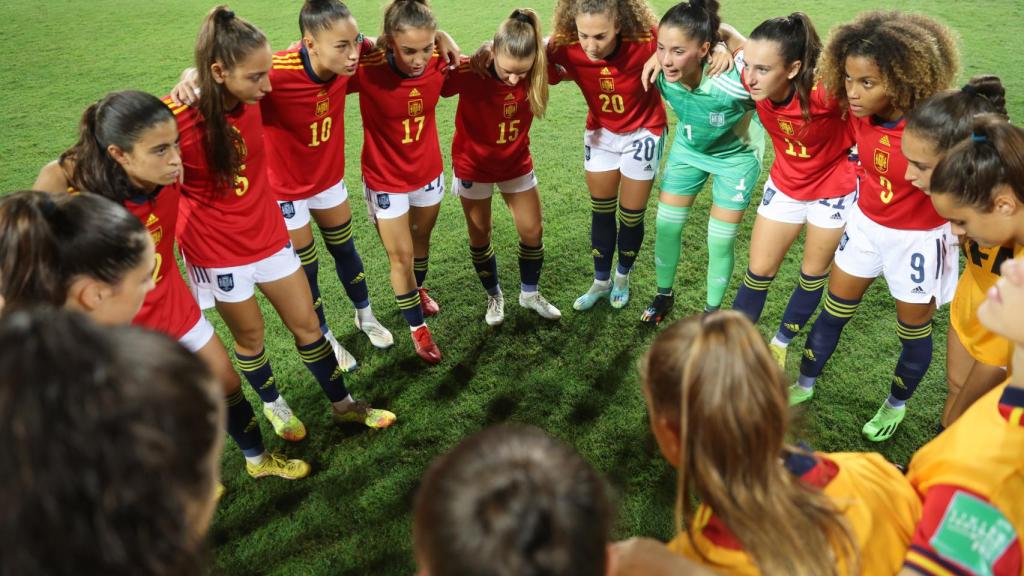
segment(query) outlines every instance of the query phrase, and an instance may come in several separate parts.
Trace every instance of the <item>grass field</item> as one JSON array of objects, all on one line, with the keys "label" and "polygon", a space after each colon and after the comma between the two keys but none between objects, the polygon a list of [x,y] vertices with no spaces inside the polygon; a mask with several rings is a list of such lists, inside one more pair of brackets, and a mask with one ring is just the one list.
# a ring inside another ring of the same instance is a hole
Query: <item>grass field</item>
[{"label": "grass field", "polygon": [[[610,480],[619,507],[614,536],[647,535],[665,539],[672,531],[673,472],[658,455],[648,429],[635,364],[654,334],[640,327],[638,317],[655,289],[652,263],[654,210],[647,212],[648,238],[633,277],[633,301],[620,312],[604,303],[588,313],[573,313],[571,303],[590,283],[589,209],[580,156],[585,103],[572,83],[553,88],[549,119],[535,123],[531,137],[544,206],[546,259],[541,289],[565,313],[560,323],[548,323],[516,306],[515,232],[505,208],[495,204],[495,246],[509,302],[505,325],[492,330],[483,323],[484,296],[470,264],[462,213],[454,199],[447,197],[434,236],[428,285],[444,310],[430,325],[446,358],[440,366],[428,367],[415,356],[388,284],[386,255],[362,211],[360,193],[353,194],[356,231],[378,316],[395,332],[398,344],[388,352],[375,351],[351,323],[351,308],[322,249],[321,284],[333,330],[361,362],[361,370],[347,381],[354,392],[398,413],[400,422],[390,430],[374,433],[332,427],[322,394],[295,354],[290,334],[268,313],[268,346],[281,387],[311,432],[307,441],[286,447],[263,421],[268,446],[311,461],[316,471],[309,479],[292,483],[277,479],[251,480],[244,471],[239,451],[228,443],[223,468],[226,492],[210,535],[217,574],[407,574],[412,571],[409,512],[421,473],[432,459],[470,433],[494,423],[514,420],[539,426],[571,443]],[[123,0],[7,0],[0,14],[0,42],[9,56],[0,73],[0,193],[30,187],[38,168],[74,141],[80,110],[112,89],[136,88],[165,95],[183,67],[189,66],[196,29],[211,3],[197,0],[138,2]],[[822,451],[877,450],[903,464],[934,430],[945,393],[945,309],[937,315],[934,362],[896,438],[878,447],[863,440],[858,431],[884,398],[899,348],[892,304],[883,283],[878,282],[846,330],[840,348],[820,380],[819,393],[803,415],[803,438]],[[905,0],[900,8],[931,13],[954,27],[961,36],[964,78],[983,72],[1000,74],[1007,86],[1011,118],[1024,114],[1024,84],[1012,51],[1024,24],[1024,5],[1015,0]],[[725,1],[723,18],[745,33],[764,18],[799,9],[809,13],[822,33],[859,11],[891,4],[879,1],[806,0],[779,5],[766,0]],[[440,23],[470,53],[520,1],[470,2],[434,0]],[[704,196],[687,229],[674,318],[698,311],[703,305],[706,250],[703,242],[709,199]],[[276,50],[297,38],[298,0],[237,0],[231,7],[264,28]],[[785,260],[761,324],[765,335],[774,330],[797,277],[799,250]],[[348,101],[347,168],[349,190],[359,191],[361,127],[355,98]],[[379,32],[383,0],[354,0],[349,3],[364,33]],[[749,211],[737,247],[737,266],[726,302],[730,303],[744,268],[753,213]],[[437,112],[443,151],[450,147],[455,101],[444,101]],[[536,6],[549,24],[553,0]],[[660,12],[672,3],[655,1]]]}]

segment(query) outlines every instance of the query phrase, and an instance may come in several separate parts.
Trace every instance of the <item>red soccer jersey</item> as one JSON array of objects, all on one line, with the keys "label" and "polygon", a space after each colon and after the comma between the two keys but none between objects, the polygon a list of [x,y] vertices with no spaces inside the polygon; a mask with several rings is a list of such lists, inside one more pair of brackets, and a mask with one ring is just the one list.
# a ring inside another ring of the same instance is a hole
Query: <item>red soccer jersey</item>
[{"label": "red soccer jersey", "polygon": [[897,230],[929,230],[941,226],[946,222],[935,210],[928,196],[905,179],[908,163],[901,150],[901,139],[906,122],[905,118],[889,124],[866,118],[860,118],[850,115],[850,121],[853,128],[863,171],[858,199],[858,205],[863,213],[878,224]]},{"label": "red soccer jersey", "polygon": [[[267,161],[270,188],[276,199],[282,201],[304,200],[323,192],[343,179],[345,172],[344,137],[344,121],[345,101],[350,77],[337,75],[326,82],[317,77],[310,64],[307,51],[304,47],[275,53],[270,78],[273,89],[261,102],[268,156]],[[369,51],[373,45],[365,40],[360,50]]]},{"label": "red soccer jersey", "polygon": [[349,92],[358,92],[364,131],[362,158],[363,179],[369,188],[378,192],[401,193],[414,191],[427,185],[442,173],[443,167],[436,126],[435,110],[446,76],[446,66],[436,51],[421,76],[407,77],[400,73],[385,50],[378,49],[361,56],[358,73],[349,84]]},{"label": "red soccer jersey", "polygon": [[245,265],[259,261],[281,250],[290,241],[283,219],[268,187],[261,113],[258,105],[240,104],[226,115],[228,122],[241,135],[243,164],[232,188],[218,183],[208,169],[205,151],[204,121],[196,109],[186,106],[176,106],[168,97],[163,100],[170,106],[178,123],[182,161],[185,178],[182,188],[177,234],[183,253],[190,263],[198,266],[219,268]]},{"label": "red soccer jersey", "polygon": [[644,128],[659,136],[667,127],[667,118],[658,90],[644,91],[641,81],[641,73],[644,65],[657,48],[656,34],[653,30],[640,36],[632,37],[622,36],[617,47],[605,60],[592,61],[584,52],[575,34],[568,36],[556,35],[550,38],[547,47],[549,62],[549,82],[556,83],[562,79],[556,66],[561,66],[569,77],[580,87],[589,109],[586,127],[589,131],[602,128],[621,134]]},{"label": "red soccer jersey", "polygon": [[155,270],[155,288],[147,294],[140,310],[132,323],[164,333],[176,339],[183,337],[199,320],[201,312],[178,270],[174,247],[175,230],[178,214],[180,193],[178,184],[160,188],[155,196],[132,198],[122,204],[145,225],[155,244],[156,263]]},{"label": "red soccer jersey", "polygon": [[[810,122],[804,119],[799,99],[795,93],[780,106],[766,98],[755,103],[759,119],[771,138],[775,153],[775,159],[771,167],[770,176],[774,184],[787,195],[797,200],[806,201],[837,197],[854,191],[856,187],[855,164],[848,159],[850,147],[854,144],[853,134],[836,98],[831,97],[821,86],[815,86],[810,93]],[[746,87],[745,77],[741,76]]]},{"label": "red soccer jersey", "polygon": [[527,96],[528,88],[525,80],[512,87],[498,80],[493,71],[490,78],[482,78],[470,70],[468,59],[464,58],[458,69],[451,73],[441,94],[446,97],[459,94],[460,98],[456,114],[456,125],[452,148],[453,171],[456,177],[473,182],[495,183],[513,179],[529,173],[533,168],[528,135],[534,117]]}]

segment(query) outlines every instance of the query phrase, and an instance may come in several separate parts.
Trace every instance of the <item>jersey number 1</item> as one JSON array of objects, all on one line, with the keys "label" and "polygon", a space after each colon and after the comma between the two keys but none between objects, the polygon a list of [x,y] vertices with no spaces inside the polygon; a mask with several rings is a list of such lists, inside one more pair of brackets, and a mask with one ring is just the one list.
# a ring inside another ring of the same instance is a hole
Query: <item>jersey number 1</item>
[{"label": "jersey number 1", "polygon": [[332,118],[328,116],[319,122],[315,122],[309,125],[312,135],[311,142],[307,145],[310,147],[318,147],[320,144],[329,140],[331,136]]}]

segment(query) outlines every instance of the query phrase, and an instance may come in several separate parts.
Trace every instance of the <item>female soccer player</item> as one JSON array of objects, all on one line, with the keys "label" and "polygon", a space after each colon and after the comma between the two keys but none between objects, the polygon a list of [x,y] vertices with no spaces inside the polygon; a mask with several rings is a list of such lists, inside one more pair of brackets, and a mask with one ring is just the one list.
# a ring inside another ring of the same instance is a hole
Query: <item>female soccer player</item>
[{"label": "female soccer player", "polygon": [[426,362],[437,365],[441,360],[441,354],[423,317],[437,314],[440,308],[423,287],[428,268],[430,237],[440,209],[445,187],[442,161],[436,127],[435,108],[445,81],[445,62],[435,50],[436,20],[426,0],[397,0],[390,3],[385,11],[382,34],[378,39],[376,50],[363,54],[356,75],[348,91],[358,91],[364,130],[362,157],[363,180],[369,213],[377,228],[390,261],[390,277],[399,307],[410,328],[416,352]]},{"label": "female soccer player", "polygon": [[490,45],[493,61],[485,77],[477,76],[467,60],[449,75],[441,96],[460,95],[452,150],[453,172],[453,192],[460,197],[466,218],[473,264],[487,294],[485,321],[490,325],[498,325],[504,320],[504,300],[498,279],[497,262],[491,243],[491,198],[496,186],[510,210],[519,235],[520,305],[551,321],[560,318],[562,313],[540,294],[538,287],[544,256],[541,207],[528,136],[534,117],[543,117],[548,99],[547,64],[538,14],[530,8],[514,11],[499,27]]},{"label": "female soccer player", "polygon": [[[565,78],[573,79],[580,88],[589,108],[584,143],[584,164],[592,211],[591,242],[594,261],[594,281],[590,289],[573,303],[574,310],[589,310],[602,298],[609,297],[613,308],[623,308],[629,300],[629,274],[640,250],[644,234],[644,215],[660,159],[667,122],[664,109],[656,93],[644,91],[639,78],[643,65],[655,51],[655,15],[647,0],[559,0],[555,8],[554,32],[547,45],[549,82],[556,83]],[[613,285],[611,272],[617,239],[618,263]]]},{"label": "female soccer player", "polygon": [[[297,479],[308,474],[309,466],[299,460],[288,460],[265,450],[259,427],[251,425],[254,419],[253,410],[241,391],[241,382],[220,339],[195,302],[178,270],[174,242],[179,207],[181,160],[178,150],[178,132],[174,117],[166,105],[154,96],[142,92],[127,91],[111,93],[86,110],[81,121],[79,141],[42,169],[34,188],[60,193],[69,189],[91,191],[123,205],[146,227],[156,247],[156,262],[150,274],[156,287],[149,293],[133,322],[167,334],[200,357],[221,382],[228,407],[228,431],[247,459],[247,471],[256,478],[271,474]],[[256,391],[267,398],[262,412],[286,440],[297,441],[304,439],[305,430],[283,402],[269,398],[270,391]]]},{"label": "female soccer player", "polygon": [[333,418],[340,422],[359,422],[375,429],[392,425],[395,415],[353,399],[344,385],[342,371],[355,365],[341,366],[317,319],[308,285],[275,203],[269,193],[261,112],[257,102],[272,90],[268,78],[273,56],[263,32],[222,5],[210,11],[200,30],[196,48],[196,65],[201,93],[196,107],[172,105],[180,133],[184,178],[178,237],[200,307],[216,306],[235,339],[235,352],[244,375],[256,389],[269,395],[263,401],[279,397],[273,383],[273,374],[264,346],[264,322],[253,292],[258,284],[293,335],[304,364],[314,374],[332,405]]},{"label": "female soccer player", "polygon": [[958,55],[950,31],[926,16],[897,12],[869,12],[836,29],[824,53],[821,72],[826,89],[834,92],[847,105],[863,167],[858,198],[837,251],[825,303],[806,341],[798,382],[789,388],[793,405],[811,399],[815,382],[837,345],[843,328],[855,312],[866,290],[877,277],[885,275],[890,293],[896,301],[897,331],[903,348],[891,382],[889,397],[861,430],[870,441],[880,442],[891,437],[906,414],[906,403],[926,373],[932,357],[932,318],[936,308],[952,300],[957,273],[954,243],[948,223],[934,211],[927,196],[905,178],[907,162],[901,151],[900,141],[906,121],[905,116],[921,101],[947,87],[957,71]]},{"label": "female soccer player", "polygon": [[[1019,495],[1024,491],[1024,375],[1017,369],[1009,379],[984,395],[945,431],[915,454],[906,476],[922,498],[923,510],[902,574],[972,574],[1017,575],[1023,572],[1021,538],[1024,532],[1024,512]],[[930,180],[933,203],[942,215],[951,219],[957,232],[962,232],[982,246],[1000,246],[1009,240],[1020,246],[1024,240],[1024,131],[993,114],[976,117],[971,138],[953,147],[934,169]],[[1013,365],[1024,366],[1024,332],[1020,319],[1024,313],[1024,262],[1018,258],[1002,262],[1000,277],[976,312],[984,327],[1014,343]]]},{"label": "female soccer player", "polygon": [[10,312],[0,324],[0,432],[6,440],[0,450],[6,472],[0,476],[0,498],[4,512],[0,517],[0,574],[126,574],[152,576],[207,573],[204,538],[213,515],[223,435],[224,406],[217,383],[201,361],[166,336],[134,327],[100,327],[80,314],[49,308]]},{"label": "female soccer player", "polygon": [[[805,13],[797,12],[762,22],[743,45],[745,67],[741,78],[756,105],[758,116],[774,147],[775,157],[753,227],[748,268],[733,303],[733,308],[745,312],[756,324],[761,315],[770,287],[786,254],[802,230],[806,228],[799,282],[792,294],[770,347],[784,369],[787,345],[808,321],[819,304],[833,256],[843,232],[849,210],[855,199],[856,183],[855,164],[848,159],[853,140],[838,99],[819,85],[815,76],[822,44],[809,17]],[[743,39],[731,37],[731,43]]]},{"label": "female soccer player", "polygon": [[[1012,348],[1007,340],[990,332],[977,319],[977,309],[988,290],[998,280],[1000,263],[1014,256],[1013,241],[1003,245],[983,247],[970,238],[960,238],[966,262],[950,310],[950,324],[947,337],[947,376],[948,392],[941,423],[946,428],[980,397],[1004,380]],[[923,102],[909,114],[902,142],[902,150],[908,161],[906,178],[923,191],[929,192],[932,170],[949,148],[970,136],[975,115],[986,113],[997,113],[1005,117],[1005,91],[1000,80],[994,76],[977,76],[960,90],[941,93]]]},{"label": "female soccer player", "polygon": [[734,264],[734,244],[739,225],[760,173],[764,131],[753,117],[754,103],[742,84],[739,66],[717,78],[706,77],[704,70],[711,48],[718,41],[719,17],[717,0],[697,0],[676,4],[662,17],[658,32],[658,58],[662,71],[656,82],[660,91],[680,119],[661,186],[656,228],[655,261],[657,276],[657,294],[640,319],[652,325],[661,322],[674,304],[673,287],[676,269],[680,258],[682,232],[697,194],[713,173],[713,204],[708,224],[708,253],[706,311],[720,307]]},{"label": "female soccer player", "polygon": [[842,574],[892,574],[899,570],[920,514],[920,501],[899,470],[877,453],[822,453],[787,444],[790,417],[785,380],[760,333],[741,312],[722,310],[681,320],[660,333],[642,361],[642,374],[651,427],[663,456],[677,469],[676,523],[679,534],[669,545],[675,552],[727,574],[778,574],[816,576]]}]

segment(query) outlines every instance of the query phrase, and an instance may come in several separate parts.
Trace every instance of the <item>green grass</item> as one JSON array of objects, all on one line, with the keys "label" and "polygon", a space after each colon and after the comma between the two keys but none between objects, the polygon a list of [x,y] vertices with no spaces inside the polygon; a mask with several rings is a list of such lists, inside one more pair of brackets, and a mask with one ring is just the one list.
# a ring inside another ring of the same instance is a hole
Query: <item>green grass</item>
[{"label": "green grass", "polygon": [[[350,98],[346,130],[348,185],[354,193],[356,233],[378,315],[395,332],[399,344],[389,352],[376,352],[351,324],[351,309],[325,257],[320,280],[333,330],[361,361],[361,370],[347,381],[356,393],[399,413],[395,428],[377,434],[333,427],[319,387],[303,368],[281,323],[268,311],[268,347],[283,390],[310,430],[309,439],[286,450],[313,463],[315,474],[302,482],[248,479],[238,449],[229,444],[224,457],[225,494],[210,535],[218,574],[408,574],[412,569],[409,513],[420,475],[432,459],[470,433],[494,423],[512,420],[537,425],[571,443],[610,480],[619,507],[615,537],[643,534],[667,539],[672,529],[673,473],[658,455],[648,429],[634,364],[653,337],[636,322],[653,289],[653,209],[648,214],[648,239],[633,278],[634,301],[620,313],[603,304],[587,314],[573,313],[571,303],[590,283],[589,210],[579,155],[585,106],[576,86],[568,84],[553,88],[549,118],[536,123],[531,137],[544,206],[546,262],[542,283],[545,294],[566,313],[560,323],[550,324],[516,306],[515,232],[506,210],[495,203],[495,245],[509,300],[507,323],[494,330],[483,324],[484,297],[470,264],[461,209],[448,197],[434,235],[429,282],[444,311],[431,324],[446,360],[430,369],[414,355],[387,281],[387,259],[360,206],[358,155],[361,131],[356,100]],[[9,55],[0,75],[0,192],[30,187],[38,168],[73,142],[80,111],[108,91],[128,87],[166,94],[182,68],[190,65],[195,32],[210,3],[193,0],[138,2],[112,0],[31,2],[7,0],[0,24],[0,40]],[[859,430],[885,396],[898,351],[893,305],[882,282],[877,282],[845,332],[840,348],[822,376],[818,394],[803,417],[804,437],[819,450],[877,450],[903,464],[934,430],[944,396],[946,310],[938,313],[933,364],[897,437],[880,447],[862,440]],[[1015,1],[906,0],[899,7],[933,14],[953,26],[962,37],[963,78],[986,71],[1000,74],[1007,85],[1011,117],[1024,113],[1024,79],[1017,72],[1012,47],[1024,25],[1024,6]],[[889,5],[878,0],[856,4],[834,0],[805,0],[781,10],[767,0],[725,2],[724,18],[745,33],[762,19],[797,9],[810,13],[822,33],[861,10]],[[434,2],[441,25],[471,52],[519,2]],[[686,232],[675,318],[701,309],[706,251],[703,239],[709,199],[704,195]],[[278,50],[296,38],[299,1],[239,0],[232,7],[262,27]],[[800,251],[787,257],[761,323],[766,335],[775,328],[797,275]],[[383,0],[349,2],[364,32],[375,34],[380,26]],[[737,248],[737,267],[726,302],[730,302],[745,264],[753,210],[749,210]],[[449,149],[455,103],[447,100],[438,109],[442,148]],[[264,422],[263,431],[271,449],[284,447]],[[538,8],[549,22],[552,1]],[[672,3],[657,1],[660,12]]]}]

